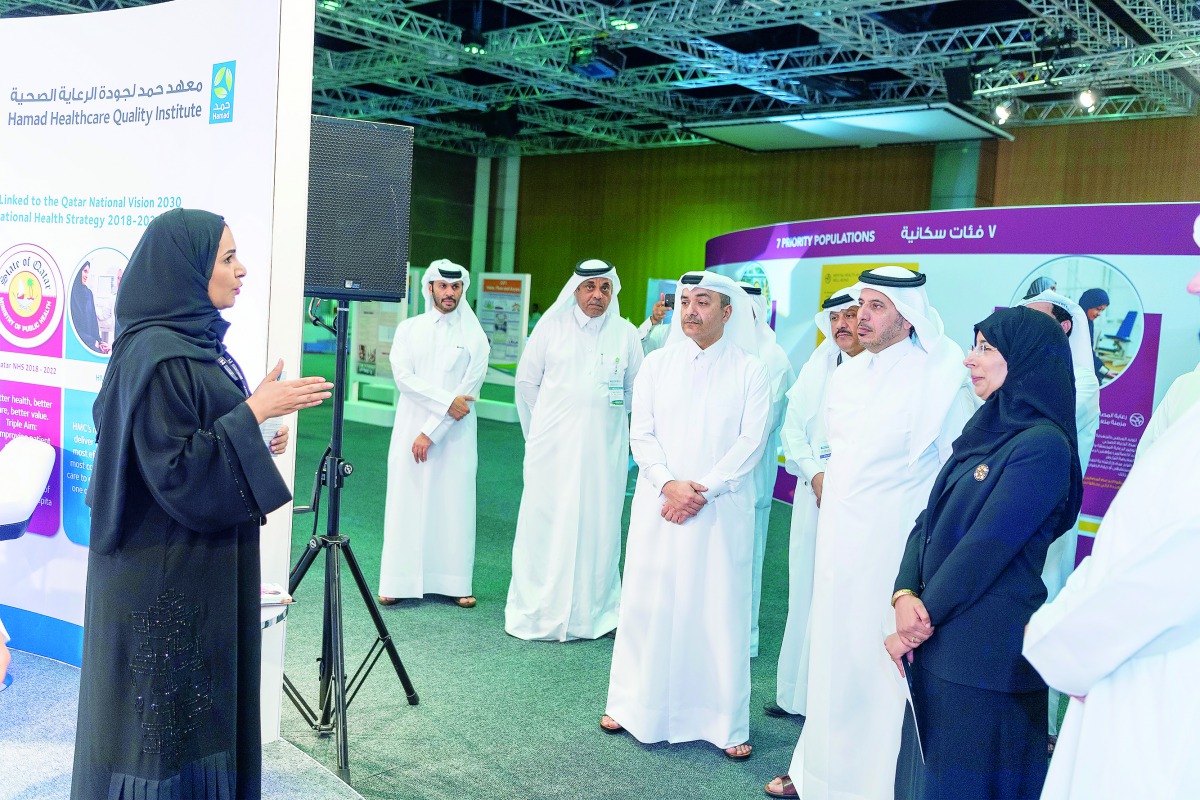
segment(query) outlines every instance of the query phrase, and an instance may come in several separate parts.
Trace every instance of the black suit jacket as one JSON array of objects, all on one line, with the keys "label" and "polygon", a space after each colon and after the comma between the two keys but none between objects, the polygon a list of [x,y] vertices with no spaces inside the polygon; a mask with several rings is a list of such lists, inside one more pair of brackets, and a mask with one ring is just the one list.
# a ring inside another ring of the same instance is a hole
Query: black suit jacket
[{"label": "black suit jacket", "polygon": [[948,463],[945,485],[935,490],[909,537],[895,587],[913,589],[927,607],[935,632],[914,654],[926,670],[947,681],[988,690],[1016,692],[1044,689],[1045,683],[1021,654],[1023,631],[1033,613],[1045,602],[1046,592],[1041,576],[1048,547],[1055,537],[1051,524],[1068,497],[1071,460],[1077,457],[1063,433],[1050,425],[1040,425],[1024,430],[984,456],[961,464]]}]

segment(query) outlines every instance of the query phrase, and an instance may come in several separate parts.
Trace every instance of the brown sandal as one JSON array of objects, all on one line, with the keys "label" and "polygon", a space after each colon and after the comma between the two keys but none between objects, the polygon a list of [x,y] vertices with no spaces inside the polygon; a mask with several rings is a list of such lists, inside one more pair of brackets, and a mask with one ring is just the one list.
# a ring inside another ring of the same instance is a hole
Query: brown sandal
[{"label": "brown sandal", "polygon": [[[722,750],[726,758],[735,761],[744,761],[750,758],[754,749],[752,747],[747,741],[738,745],[733,746],[729,748],[723,748]],[[744,746],[750,748],[746,753],[741,754],[730,752]]]},{"label": "brown sandal", "polygon": [[400,602],[400,598],[393,598],[381,596],[378,596],[377,599],[380,605],[385,606],[389,606],[397,604]]},{"label": "brown sandal", "polygon": [[457,606],[467,609],[475,607],[477,602],[475,596],[459,597],[454,601]]},{"label": "brown sandal", "polygon": [[786,775],[778,775],[772,780],[779,780],[782,785],[781,791],[775,791],[770,788],[770,783],[764,787],[765,793],[769,796],[779,798],[799,798],[798,792],[794,785],[790,776]]},{"label": "brown sandal", "polygon": [[[607,714],[603,715],[599,723],[601,730],[605,733],[611,735],[617,735],[625,732],[625,729],[614,720]],[[606,718],[610,719],[615,727],[610,727],[604,724],[604,719]]]}]

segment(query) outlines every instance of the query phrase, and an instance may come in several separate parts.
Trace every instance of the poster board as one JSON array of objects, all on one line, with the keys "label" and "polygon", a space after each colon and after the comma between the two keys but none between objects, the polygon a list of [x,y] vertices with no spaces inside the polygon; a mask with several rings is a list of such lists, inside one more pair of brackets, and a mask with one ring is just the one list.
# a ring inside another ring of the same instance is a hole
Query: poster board
[{"label": "poster board", "polygon": [[1196,269],[1200,240],[1194,232],[1200,220],[1200,203],[995,208],[851,217],[775,224],[714,237],[707,243],[706,266],[739,279],[750,271],[766,280],[776,307],[776,336],[798,370],[813,351],[817,338],[812,316],[832,291],[851,284],[862,269],[889,264],[918,268],[930,278],[925,288],[950,337],[965,348],[973,342],[973,325],[998,307],[1018,303],[1036,277],[1053,277],[1060,293],[1077,300],[1086,288],[1105,288],[1112,301],[1096,324],[1097,353],[1114,376],[1101,387],[1101,425],[1086,473],[1082,531],[1094,530],[1129,470],[1140,433],[1162,393],[1176,376],[1192,370],[1200,358],[1195,301],[1182,290]]},{"label": "poster board", "polygon": [[530,279],[529,274],[513,273],[485,273],[481,276],[476,303],[476,315],[490,343],[489,366],[510,374],[514,373],[527,337]]},{"label": "poster board", "polygon": [[[224,313],[233,326],[225,341],[255,387],[277,358],[298,372],[301,335],[295,312],[302,296],[305,226],[314,9],[276,0],[177,0],[173,3],[103,12],[1,20],[0,74],[7,80],[0,99],[0,271],[5,276],[0,331],[0,440],[19,433],[46,440],[60,452],[49,487],[25,537],[0,545],[0,613],[16,647],[73,664],[80,664],[90,511],[83,502],[96,446],[90,410],[105,370],[113,335],[112,303],[126,262],[149,220],[174,207],[203,208],[223,215],[237,239],[239,258],[249,269],[236,306]],[[263,638],[263,738],[276,738],[284,625]],[[286,582],[290,525],[263,528],[263,578]],[[290,486],[295,455],[290,453],[275,462]],[[271,515],[287,521],[290,504]],[[104,58],[88,57],[103,42]],[[90,294],[91,304],[70,301]]]}]

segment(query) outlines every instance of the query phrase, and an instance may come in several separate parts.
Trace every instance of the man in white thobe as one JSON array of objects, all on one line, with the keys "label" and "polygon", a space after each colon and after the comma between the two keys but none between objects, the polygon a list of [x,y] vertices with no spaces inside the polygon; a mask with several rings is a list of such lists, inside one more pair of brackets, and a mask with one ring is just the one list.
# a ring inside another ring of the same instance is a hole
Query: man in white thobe
[{"label": "man in white thobe", "polygon": [[[864,272],[849,294],[859,304],[858,335],[867,352],[840,366],[830,378],[825,417],[831,454],[825,471],[817,536],[813,595],[810,613],[810,644],[806,722],[788,772],[800,796],[808,800],[893,797],[905,697],[888,671],[890,663],[877,651],[893,585],[909,533],[926,502],[935,477],[976,406],[961,348],[945,335],[940,317],[927,300],[924,275],[889,265]],[[769,790],[782,789],[778,778],[769,785]]]},{"label": "man in white thobe", "polygon": [[[1171,428],[1171,433],[1140,456],[1110,507],[1097,534],[1094,549],[1074,573],[1056,599],[1038,610],[1027,625],[1023,654],[1053,688],[1079,699],[1071,699],[1041,798],[1045,800],[1106,800],[1110,798],[1192,798],[1200,791],[1200,761],[1195,756],[1195,743],[1200,737],[1200,695],[1194,690],[1200,665],[1200,592],[1196,591],[1196,565],[1200,563],[1200,520],[1194,496],[1200,477],[1200,405],[1193,405]],[[1188,288],[1200,295],[1200,274]]]},{"label": "man in white thobe", "polygon": [[599,259],[582,261],[530,338],[516,371],[516,400],[525,439],[524,484],[513,549],[512,576],[505,613],[505,629],[510,635],[529,640],[595,639],[616,628],[620,596],[621,523],[628,469],[628,409],[634,380],[644,357],[635,327],[619,315],[620,282],[615,267]]},{"label": "man in white thobe", "polygon": [[654,304],[651,314],[637,329],[641,340],[644,354],[648,354],[654,350],[659,349],[665,344],[670,330],[670,325],[664,322],[667,312],[671,310],[667,303],[666,296],[660,293],[659,298]]},{"label": "man in white thobe", "polygon": [[1136,453],[1135,460],[1142,458],[1154,443],[1195,405],[1200,403],[1200,363],[1195,370],[1180,376],[1171,384],[1160,403],[1154,410],[1149,422],[1144,429]]},{"label": "man in white thobe", "polygon": [[402,321],[395,332],[390,358],[393,377],[399,392],[389,451],[379,601],[385,605],[431,593],[451,597],[464,609],[475,606],[472,588],[476,525],[477,422],[470,405],[477,396],[487,369],[489,347],[487,339],[469,304],[460,302],[470,283],[469,271],[443,258],[432,263],[422,278],[425,313]]},{"label": "man in white thobe", "polygon": [[767,369],[772,406],[768,437],[762,458],[753,473],[756,494],[754,567],[752,588],[751,637],[750,656],[757,657],[759,649],[759,616],[761,601],[762,574],[769,523],[778,469],[779,433],[783,420],[786,403],[785,396],[796,376],[787,355],[777,341],[774,330],[770,327],[767,300],[760,287],[744,282],[738,282],[750,299],[754,313],[757,344],[757,355]]},{"label": "man in white thobe", "polygon": [[844,288],[826,300],[815,317],[815,324],[825,338],[801,369],[799,377],[787,392],[787,407],[781,433],[786,470],[798,478],[791,519],[789,551],[789,586],[788,613],[777,668],[776,700],[764,706],[764,712],[774,717],[803,716],[806,712],[808,657],[808,623],[812,594],[817,522],[826,462],[830,454],[824,423],[826,392],[830,376],[839,365],[864,351],[857,334],[857,305]]},{"label": "man in white thobe", "polygon": [[[1093,368],[1091,342],[1089,338],[1086,313],[1078,304],[1050,289],[1046,289],[1037,294],[1022,300],[1021,304],[1054,317],[1067,334],[1071,352],[1076,396],[1076,420],[1078,439],[1078,454],[1082,475],[1086,473],[1100,421],[1100,387]],[[1075,527],[1058,537],[1049,546],[1042,576],[1048,595],[1047,600],[1053,600],[1075,568],[1079,528]],[[1064,698],[1056,691],[1050,688],[1048,708],[1048,731],[1051,737],[1057,736],[1059,729],[1059,711]]]},{"label": "man in white thobe", "polygon": [[634,386],[630,435],[633,454],[640,468],[631,512],[625,563],[625,582],[602,728],[611,734],[626,730],[643,743],[709,741],[734,759],[748,758],[750,678],[749,644],[755,501],[752,472],[763,451],[771,409],[767,372],[753,353],[756,343],[750,302],[735,281],[711,272],[685,273],[678,286],[676,311],[667,347],[649,354]]}]

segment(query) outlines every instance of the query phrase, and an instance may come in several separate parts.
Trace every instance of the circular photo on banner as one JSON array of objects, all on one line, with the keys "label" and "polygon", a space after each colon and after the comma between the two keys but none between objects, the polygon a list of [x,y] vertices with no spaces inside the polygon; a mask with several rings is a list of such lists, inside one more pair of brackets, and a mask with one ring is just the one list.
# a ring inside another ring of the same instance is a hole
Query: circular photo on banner
[{"label": "circular photo on banner", "polygon": [[69,315],[72,329],[82,345],[96,355],[109,355],[115,334],[115,299],[120,280],[128,260],[124,254],[112,248],[97,248],[84,256],[76,266],[69,290]]},{"label": "circular photo on banner", "polygon": [[61,274],[53,258],[39,246],[27,243],[13,246],[0,255],[0,334],[10,343],[20,348],[34,348],[46,342],[55,331],[62,317],[63,284]]},{"label": "circular photo on banner", "polygon": [[1093,256],[1066,256],[1047,261],[1025,276],[1014,292],[1010,305],[1015,305],[1028,297],[1049,289],[1078,303],[1087,315],[1093,358],[1093,365],[1102,388],[1118,380],[1136,357],[1143,339],[1144,325],[1144,311],[1139,294],[1130,279],[1114,265]]}]

